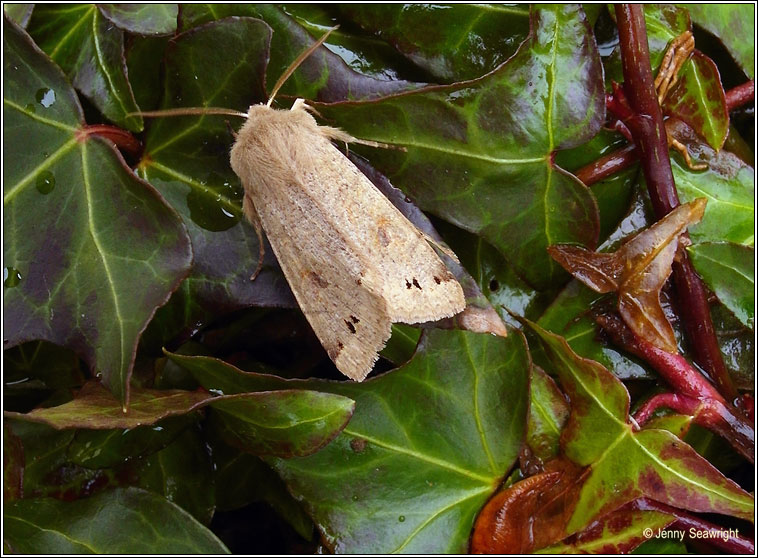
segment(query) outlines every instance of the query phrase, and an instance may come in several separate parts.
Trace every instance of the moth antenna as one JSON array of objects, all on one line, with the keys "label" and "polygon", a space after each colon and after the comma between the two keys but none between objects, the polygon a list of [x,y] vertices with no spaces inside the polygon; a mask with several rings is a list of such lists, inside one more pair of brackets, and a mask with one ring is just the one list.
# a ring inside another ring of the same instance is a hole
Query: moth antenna
[{"label": "moth antenna", "polygon": [[296,58],[279,78],[274,86],[271,94],[266,104],[267,107],[270,107],[275,97],[279,90],[286,81],[302,63],[305,60],[319,47],[323,44],[331,33],[339,27],[338,25],[331,28],[319,39],[312,45],[304,51]]},{"label": "moth antenna", "polygon": [[219,115],[234,116],[244,118],[248,118],[248,114],[243,112],[237,111],[230,109],[214,107],[188,107],[186,108],[179,108],[150,111],[136,112],[129,113],[125,116],[162,117],[196,115]]}]

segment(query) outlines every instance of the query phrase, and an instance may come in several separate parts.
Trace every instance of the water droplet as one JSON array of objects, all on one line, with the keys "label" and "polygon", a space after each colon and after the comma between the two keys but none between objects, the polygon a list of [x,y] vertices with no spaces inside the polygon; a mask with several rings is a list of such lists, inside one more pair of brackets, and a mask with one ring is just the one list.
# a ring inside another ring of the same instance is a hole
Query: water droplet
[{"label": "water droplet", "polygon": [[42,105],[43,107],[48,108],[54,104],[56,100],[55,92],[49,88],[40,88],[36,93],[35,97],[38,103]]},{"label": "water droplet", "polygon": [[352,497],[353,502],[354,501],[358,501],[359,498],[358,495],[354,494]]},{"label": "water droplet", "polygon": [[29,113],[35,113],[36,111],[36,107],[33,103],[29,103],[25,106],[24,110]]},{"label": "water droplet", "polygon": [[237,184],[232,185],[228,182],[221,182],[218,175],[212,173],[209,178],[198,182],[199,186],[193,188],[187,195],[187,203],[192,221],[204,229],[216,232],[227,230],[236,225],[240,220],[239,210],[236,204],[241,201],[242,192]]},{"label": "water droplet", "polygon": [[406,519],[407,518],[403,515],[401,515],[398,517],[398,521],[400,522],[404,522]]},{"label": "water droplet", "polygon": [[4,287],[9,288],[16,287],[20,282],[22,278],[20,272],[16,269],[12,267],[5,267],[3,275],[4,277]]},{"label": "water droplet", "polygon": [[37,175],[36,182],[36,187],[39,192],[45,195],[49,194],[54,189],[56,181],[54,176],[52,172],[48,171],[42,171]]}]

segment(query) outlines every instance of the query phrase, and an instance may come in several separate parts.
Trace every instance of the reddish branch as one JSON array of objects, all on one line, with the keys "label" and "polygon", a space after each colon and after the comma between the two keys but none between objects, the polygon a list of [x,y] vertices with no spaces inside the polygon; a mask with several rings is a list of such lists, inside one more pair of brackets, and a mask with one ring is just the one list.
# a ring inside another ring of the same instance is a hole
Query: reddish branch
[{"label": "reddish branch", "polygon": [[111,141],[120,149],[133,156],[139,156],[142,150],[142,145],[132,134],[125,130],[114,126],[101,124],[99,125],[88,125],[83,127],[78,130],[77,137],[78,141],[84,141],[89,135],[95,135],[106,138]]},{"label": "reddish branch", "polygon": [[[656,216],[659,220],[679,204],[668,153],[668,140],[661,109],[657,97],[649,55],[643,8],[641,5],[617,4],[615,8],[618,24],[622,63],[625,81],[624,91],[634,115],[624,121],[634,137],[640,156],[640,161]],[[680,260],[673,263],[673,276],[676,289],[679,309],[687,336],[697,361],[710,375],[722,394],[734,402],[738,397],[738,393],[724,364],[711,319],[705,288],[693,268],[687,253],[683,252]]]},{"label": "reddish branch", "polygon": [[752,462],[754,458],[754,430],[752,424],[739,413],[714,388],[707,380],[680,355],[663,351],[635,334],[616,314],[597,316],[596,321],[610,336],[614,344],[646,361],[674,389],[674,393],[665,393],[654,396],[640,407],[634,415],[635,420],[640,424],[645,423],[658,408],[668,408],[693,417],[693,421],[725,438],[738,452]]},{"label": "reddish branch", "polygon": [[751,80],[730,90],[725,93],[726,103],[728,111],[730,112],[744,105],[754,101],[754,81]]}]

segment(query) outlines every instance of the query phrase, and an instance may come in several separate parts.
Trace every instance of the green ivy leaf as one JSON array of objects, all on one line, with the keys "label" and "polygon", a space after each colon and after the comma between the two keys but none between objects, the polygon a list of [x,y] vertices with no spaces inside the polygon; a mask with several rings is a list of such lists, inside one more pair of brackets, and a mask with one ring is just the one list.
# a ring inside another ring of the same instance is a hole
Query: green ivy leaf
[{"label": "green ivy leaf", "polygon": [[157,307],[163,304],[189,270],[192,255],[186,231],[177,215],[148,184],[136,178],[112,145],[98,138],[82,135],[83,113],[75,94],[58,69],[36,48],[24,32],[5,21],[4,157],[4,223],[6,348],[31,339],[44,339],[74,349],[96,372],[125,405],[128,401],[128,386],[138,339]]},{"label": "green ivy leaf", "polygon": [[732,311],[742,324],[749,328],[754,330],[755,286],[754,278],[755,258],[754,248],[737,244],[725,243],[700,243],[687,248],[692,258],[693,264],[701,277],[724,305]]},{"label": "green ivy leaf", "polygon": [[334,442],[310,458],[272,461],[295,496],[302,501],[322,533],[328,547],[336,552],[357,553],[409,552],[414,553],[464,552],[475,516],[516,458],[524,431],[528,360],[521,336],[513,333],[507,340],[482,334],[433,330],[421,344],[414,358],[401,368],[361,384],[328,384],[329,389],[356,399],[356,412],[349,426]]},{"label": "green ivy leaf", "polygon": [[339,12],[366,31],[374,34],[391,44],[419,67],[427,71],[442,84],[477,78],[493,70],[511,56],[529,33],[529,11],[526,5],[469,4],[440,5],[426,4],[367,4],[344,4],[338,6]]},{"label": "green ivy leaf", "polygon": [[124,54],[124,36],[122,31],[111,24],[101,13],[95,4],[54,5],[56,4],[37,5],[27,29],[43,51],[62,68],[77,89],[83,94],[111,121],[129,130],[140,132],[143,128],[142,116],[129,114],[139,112],[127,75]]},{"label": "green ivy leaf", "polygon": [[[417,87],[415,83],[392,79],[380,79],[353,71],[342,58],[327,48],[321,48],[304,62],[285,83],[280,92],[280,96],[289,96],[328,102],[379,97]],[[185,4],[181,9],[179,29],[184,31],[208,22],[231,16],[251,16],[265,21],[272,29],[270,58],[265,75],[265,83],[271,88],[294,59],[325,32],[326,28],[311,34],[279,6],[272,4]],[[332,47],[337,52],[344,50],[336,43]],[[333,43],[327,42],[327,47]]]},{"label": "green ivy leaf", "polygon": [[15,3],[11,4],[4,4],[3,6],[5,15],[17,24],[20,28],[26,28],[27,25],[30,19],[34,8],[34,4],[24,4]]},{"label": "green ivy leaf", "polygon": [[749,4],[684,4],[695,23],[712,33],[722,41],[749,78],[754,79],[755,40],[754,19],[754,8]]},{"label": "green ivy leaf", "polygon": [[532,285],[544,288],[564,275],[546,254],[547,246],[558,242],[579,243],[594,247],[598,233],[598,213],[593,195],[579,181],[552,163],[554,150],[566,149],[588,140],[601,126],[604,114],[600,59],[581,8],[564,6],[538,9],[532,17],[532,32],[515,55],[495,72],[476,81],[393,96],[373,102],[318,104],[318,111],[354,136],[402,146],[405,150],[387,149],[372,151],[370,162],[384,172],[420,206],[460,227],[480,235],[494,245]]},{"label": "green ivy leaf", "polygon": [[99,4],[98,6],[102,14],[116,26],[128,32],[140,35],[163,35],[175,33],[177,28],[178,4]]},{"label": "green ivy leaf", "polygon": [[4,507],[4,542],[14,553],[31,554],[142,554],[165,553],[195,554],[200,553],[227,554],[228,550],[216,536],[179,507],[159,495],[136,488],[128,488],[109,491],[71,502],[45,498],[13,501]]},{"label": "green ivy leaf", "polygon": [[532,366],[530,377],[530,407],[526,442],[535,456],[544,462],[558,456],[560,436],[569,416],[569,404],[553,380],[539,366]]},{"label": "green ivy leaf", "polygon": [[589,467],[567,524],[566,535],[571,534],[583,528],[595,519],[637,498],[646,496],[667,504],[689,511],[719,513],[749,519],[753,518],[754,504],[753,497],[723,475],[693,450],[668,431],[649,429],[636,431],[629,422],[629,396],[623,384],[598,363],[580,357],[573,352],[564,339],[530,322],[530,327],[537,335],[552,364],[551,371],[558,375],[562,387],[571,401],[571,416],[561,439],[561,446],[566,456],[577,464]]}]

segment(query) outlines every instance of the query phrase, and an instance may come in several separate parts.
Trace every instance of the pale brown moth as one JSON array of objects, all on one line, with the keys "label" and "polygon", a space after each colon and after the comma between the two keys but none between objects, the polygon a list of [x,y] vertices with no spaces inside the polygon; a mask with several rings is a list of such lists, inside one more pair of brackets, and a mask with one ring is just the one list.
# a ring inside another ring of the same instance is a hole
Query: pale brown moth
[{"label": "pale brown moth", "polygon": [[[247,114],[221,109],[196,109],[205,113],[213,112],[247,117],[231,150],[231,165],[244,187],[243,212],[259,233],[264,230],[300,308],[331,359],[342,373],[356,381],[362,381],[371,370],[390,335],[392,322],[420,323],[452,316],[465,308],[463,289],[421,232],[400,213],[331,141],[359,142],[339,129],[318,125],[302,99],[297,99],[290,110],[272,109],[271,104],[280,87],[294,71],[327,37],[327,33],[294,61],[277,82],[267,103],[251,106]],[[143,115],[188,114],[184,108],[171,111],[159,111]]]}]

